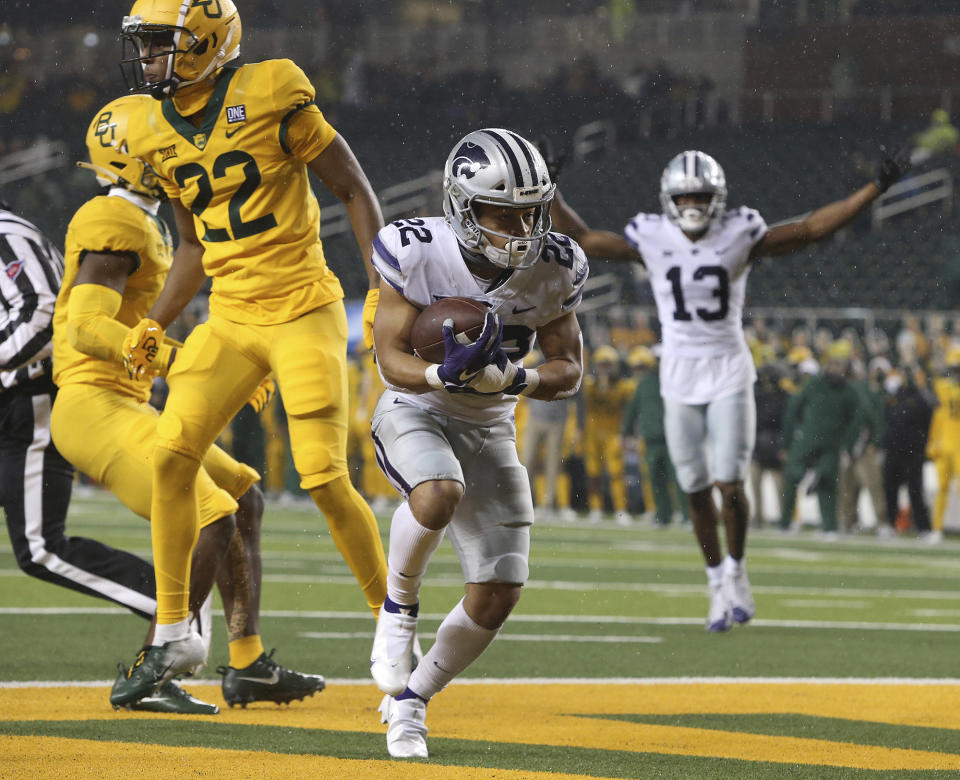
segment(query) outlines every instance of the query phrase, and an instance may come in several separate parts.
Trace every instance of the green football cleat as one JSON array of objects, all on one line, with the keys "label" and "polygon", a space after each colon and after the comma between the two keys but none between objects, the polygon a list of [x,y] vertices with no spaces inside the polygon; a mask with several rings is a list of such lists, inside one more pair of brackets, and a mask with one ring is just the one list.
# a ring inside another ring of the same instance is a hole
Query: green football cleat
[{"label": "green football cleat", "polygon": [[186,639],[168,642],[161,646],[146,646],[141,649],[133,666],[127,671],[122,664],[118,667],[121,671],[112,688],[110,701],[114,708],[126,707],[152,694],[162,685],[177,675],[193,672],[198,666],[203,664],[206,658],[206,649],[199,635],[193,634]]},{"label": "green football cleat", "polygon": [[225,701],[232,707],[237,704],[245,708],[248,703],[256,701],[272,701],[280,704],[302,699],[324,689],[325,683],[323,676],[303,674],[284,668],[271,659],[275,650],[271,650],[269,655],[263,653],[250,665],[242,669],[237,669],[231,666],[219,666],[216,671],[223,676],[222,691]]},{"label": "green football cleat", "polygon": [[136,711],[142,711],[179,714],[193,714],[214,715],[219,713],[219,707],[196,698],[171,680],[162,685],[152,694],[129,705],[129,709]]}]

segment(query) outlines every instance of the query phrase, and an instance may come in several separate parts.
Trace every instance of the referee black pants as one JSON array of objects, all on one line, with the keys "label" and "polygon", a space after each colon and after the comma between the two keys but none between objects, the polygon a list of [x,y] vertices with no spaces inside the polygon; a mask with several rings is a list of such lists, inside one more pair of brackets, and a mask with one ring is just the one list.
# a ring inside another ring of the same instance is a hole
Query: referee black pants
[{"label": "referee black pants", "polygon": [[56,390],[50,378],[42,377],[0,392],[0,505],[4,510],[9,535],[19,567],[31,576],[116,603],[147,619],[155,612],[155,579],[152,565],[136,556],[90,539],[66,535],[65,522],[71,494],[74,470],[55,448],[50,435],[50,414]]}]

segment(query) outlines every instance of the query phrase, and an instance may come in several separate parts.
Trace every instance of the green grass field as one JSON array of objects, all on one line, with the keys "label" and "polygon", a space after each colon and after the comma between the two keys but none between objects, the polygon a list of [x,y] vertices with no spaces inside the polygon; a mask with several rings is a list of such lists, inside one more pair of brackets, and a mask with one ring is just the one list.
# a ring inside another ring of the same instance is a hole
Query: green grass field
[{"label": "green grass field", "polygon": [[[949,540],[935,549],[906,538],[881,543],[864,536],[828,541],[765,530],[751,533],[748,566],[758,606],[757,619],[724,635],[708,635],[703,628],[706,605],[703,564],[689,529],[573,524],[534,527],[530,579],[520,604],[493,646],[467,673],[434,699],[428,712],[431,758],[422,762],[389,762],[376,709],[380,697],[366,675],[374,621],[316,510],[269,505],[264,520],[263,640],[286,666],[327,675],[326,692],[285,709],[263,704],[202,719],[113,712],[107,700],[117,661],[132,662],[146,623],[110,604],[26,577],[18,570],[6,538],[0,548],[0,753],[27,776],[83,776],[89,766],[125,774],[127,753],[153,776],[182,775],[184,755],[199,776],[450,777],[960,777],[960,655],[960,542]],[[75,497],[68,522],[68,532],[92,537],[149,557],[148,527],[108,496]],[[462,594],[462,578],[452,549],[444,543],[431,565],[421,601],[421,636],[428,647],[440,619]],[[216,633],[208,669],[185,686],[199,697],[222,704],[214,667],[227,662],[225,633]],[[72,763],[30,773],[36,761],[66,754]],[[257,769],[235,770],[242,751],[256,751]]]}]

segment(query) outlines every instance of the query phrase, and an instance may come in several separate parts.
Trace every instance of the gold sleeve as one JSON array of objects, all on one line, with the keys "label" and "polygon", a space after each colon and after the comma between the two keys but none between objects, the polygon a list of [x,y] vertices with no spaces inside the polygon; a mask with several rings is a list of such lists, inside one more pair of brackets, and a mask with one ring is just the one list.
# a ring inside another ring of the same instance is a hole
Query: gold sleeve
[{"label": "gold sleeve", "polygon": [[121,362],[121,347],[129,328],[114,318],[121,308],[122,295],[114,289],[101,285],[88,283],[74,286],[70,292],[67,314],[67,339],[72,347],[88,355],[113,362]]},{"label": "gold sleeve", "polygon": [[[122,297],[116,290],[102,285],[87,283],[78,285],[71,289],[67,312],[67,339],[71,346],[82,353],[110,362],[122,363],[122,345],[130,329],[115,318],[121,307]],[[156,361],[160,374],[165,375],[180,342],[166,339],[160,348]]]}]

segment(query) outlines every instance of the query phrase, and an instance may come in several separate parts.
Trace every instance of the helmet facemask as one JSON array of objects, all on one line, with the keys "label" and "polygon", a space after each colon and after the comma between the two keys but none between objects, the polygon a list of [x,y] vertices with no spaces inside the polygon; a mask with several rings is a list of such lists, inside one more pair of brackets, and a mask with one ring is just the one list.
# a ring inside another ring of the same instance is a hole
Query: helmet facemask
[{"label": "helmet facemask", "polygon": [[[165,25],[152,25],[143,23],[138,17],[125,17],[122,36],[123,56],[120,66],[128,91],[134,93],[144,92],[159,100],[172,96],[182,81],[175,73],[174,65],[177,55],[187,54],[197,43],[196,37],[186,28],[171,28]],[[165,75],[161,80],[151,83],[146,80],[144,68],[146,64],[159,57],[167,57]],[[162,53],[165,48],[169,54]],[[185,42],[186,48],[180,45]]]},{"label": "helmet facemask", "polygon": [[[192,3],[188,0],[137,0],[129,15],[123,19],[121,36],[124,48],[121,69],[128,88],[131,92],[146,92],[158,99],[168,98],[185,87],[203,82],[226,64],[239,56],[242,31],[239,15],[232,0],[218,0],[215,13],[203,3]],[[161,78],[151,83],[146,80],[144,68],[150,61],[163,56],[167,57],[165,70]]]},{"label": "helmet facemask", "polygon": [[[712,157],[700,151],[688,151],[674,157],[664,170],[661,180],[660,200],[665,215],[684,232],[696,234],[706,231],[713,220],[722,214],[726,206],[726,191],[724,171]],[[675,199],[685,195],[709,195],[709,203],[678,206]]]}]

